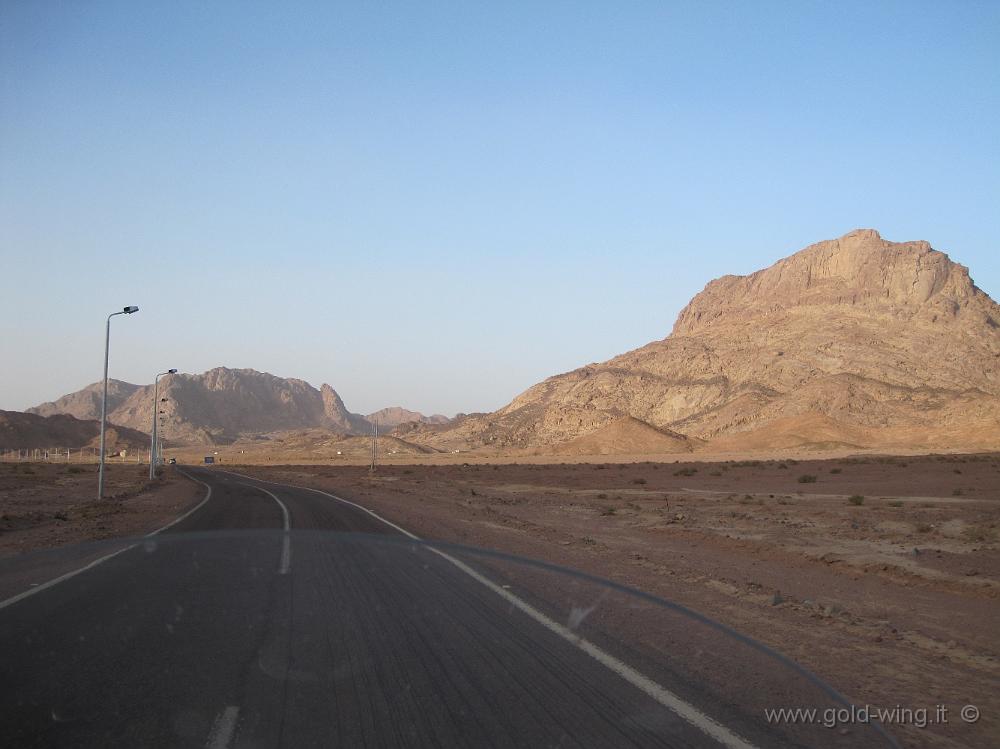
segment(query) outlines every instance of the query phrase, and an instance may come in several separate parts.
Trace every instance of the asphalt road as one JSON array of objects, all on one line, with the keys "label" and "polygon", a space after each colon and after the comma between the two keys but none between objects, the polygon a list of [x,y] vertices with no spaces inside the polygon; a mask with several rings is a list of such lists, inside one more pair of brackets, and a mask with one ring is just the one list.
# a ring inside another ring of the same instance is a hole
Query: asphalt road
[{"label": "asphalt road", "polygon": [[725,728],[716,734],[668,706],[640,677],[581,649],[577,643],[464,564],[411,542],[403,533],[361,509],[308,490],[253,481],[213,470],[198,470],[191,473],[212,487],[210,501],[168,530],[68,580],[0,609],[0,746],[81,747],[142,746],[255,747],[356,746],[734,746],[741,740]]}]

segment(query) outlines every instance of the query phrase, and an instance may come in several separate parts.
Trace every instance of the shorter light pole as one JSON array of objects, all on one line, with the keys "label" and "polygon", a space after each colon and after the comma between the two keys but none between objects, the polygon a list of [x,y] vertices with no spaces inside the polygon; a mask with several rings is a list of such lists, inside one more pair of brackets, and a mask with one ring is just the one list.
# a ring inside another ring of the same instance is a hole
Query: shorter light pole
[{"label": "shorter light pole", "polygon": [[103,392],[102,401],[102,413],[100,429],[100,450],[98,500],[102,500],[104,490],[105,456],[106,449],[105,444],[105,434],[107,415],[108,366],[109,360],[110,325],[111,317],[124,314],[129,315],[139,311],[138,306],[131,305],[126,307],[120,312],[112,313],[108,315],[106,323],[106,335],[104,365]]},{"label": "shorter light pole", "polygon": [[159,400],[158,397],[158,380],[160,376],[175,374],[177,371],[176,367],[168,370],[166,372],[158,373],[154,379],[153,417],[153,421],[151,433],[150,466],[149,477],[152,481],[155,477],[155,467],[158,461],[157,446],[157,431]]}]

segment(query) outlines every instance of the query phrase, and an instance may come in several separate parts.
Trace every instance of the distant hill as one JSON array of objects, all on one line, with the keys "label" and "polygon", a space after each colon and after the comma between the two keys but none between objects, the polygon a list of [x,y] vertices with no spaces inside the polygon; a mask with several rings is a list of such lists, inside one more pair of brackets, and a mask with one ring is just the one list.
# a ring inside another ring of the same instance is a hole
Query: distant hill
[{"label": "distant hill", "polygon": [[[26,410],[26,412],[44,416],[63,414],[71,415],[79,419],[94,419],[99,420],[101,415],[102,383],[98,382],[87,386],[81,390],[65,395],[53,402],[48,402]],[[137,391],[141,386],[118,380],[108,379],[108,409],[110,413]]]},{"label": "distant hill", "polygon": [[[278,455],[312,456],[326,458],[339,453],[347,457],[368,457],[371,451],[371,438],[368,434],[362,435],[343,435],[320,429],[308,429],[274,433],[262,439],[236,443],[236,447],[246,445],[247,450],[262,449],[267,452]],[[416,445],[389,434],[384,434],[379,437],[379,454],[383,456],[394,455],[421,455],[435,453],[434,449],[421,445]]]},{"label": "distant hill", "polygon": [[377,419],[381,428],[390,429],[409,423],[432,424],[446,424],[450,421],[448,417],[438,414],[429,416],[397,406],[381,409],[364,417],[367,421],[372,422]]},{"label": "distant hill", "polygon": [[895,243],[868,228],[815,244],[748,276],[725,276],[710,282],[680,314],[669,337],[611,359],[550,378],[532,387],[496,412],[460,418],[443,427],[418,427],[407,431],[406,440],[444,448],[538,448],[579,449],[592,434],[591,448],[605,450],[611,425],[626,417],[688,438],[701,449],[753,450],[808,446],[1000,449],[1000,306],[972,282],[967,269],[922,241]]},{"label": "distant hill", "polygon": [[[0,411],[0,449],[36,449],[69,448],[73,449],[99,447],[100,420],[82,420],[70,415],[58,414],[47,417],[23,412]],[[125,449],[130,451],[149,448],[150,435],[123,427],[111,426],[106,431],[106,448],[109,453]]]},{"label": "distant hill", "polygon": [[[280,377],[250,369],[233,369],[219,367],[198,375],[180,374],[165,376],[160,379],[159,397],[164,399],[159,408],[163,425],[161,433],[165,441],[175,443],[230,444],[242,436],[314,428],[323,429],[345,435],[367,434],[372,427],[367,417],[348,411],[342,399],[331,386],[324,384],[318,390],[304,380]],[[151,430],[153,385],[141,386],[113,380],[114,386],[109,388],[109,423],[140,430]],[[100,383],[95,384],[28,411],[49,414],[57,413],[100,414]],[[394,417],[431,423],[442,417],[425,417],[419,413],[399,408],[389,408],[377,413],[385,415],[382,421],[388,430]]]}]

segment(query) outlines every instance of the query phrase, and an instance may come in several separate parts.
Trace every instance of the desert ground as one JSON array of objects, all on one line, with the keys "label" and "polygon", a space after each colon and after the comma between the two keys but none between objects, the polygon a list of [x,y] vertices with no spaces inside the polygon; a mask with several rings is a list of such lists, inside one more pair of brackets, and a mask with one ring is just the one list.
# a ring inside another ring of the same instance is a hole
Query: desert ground
[{"label": "desert ground", "polygon": [[591,573],[684,604],[778,649],[823,676],[857,704],[934,708],[945,703],[953,713],[968,703],[978,706],[983,717],[972,726],[955,719],[946,726],[894,726],[906,746],[991,746],[1000,734],[1000,478],[1000,455],[949,455],[916,457],[865,457],[819,460],[550,465],[494,464],[381,466],[374,474],[359,466],[247,466],[232,468],[255,476],[321,488],[365,505],[424,537],[499,550]]},{"label": "desert ground", "polygon": [[[976,704],[982,716],[978,723],[891,727],[906,746],[992,746],[1000,733],[1000,455],[856,456],[821,459],[741,460],[603,462],[599,456],[580,463],[554,463],[537,456],[518,463],[458,462],[466,455],[429,455],[437,464],[417,464],[417,458],[376,468],[333,462],[317,465],[283,463],[281,455],[253,455],[255,465],[242,464],[235,449],[220,447],[221,468],[283,482],[320,488],[364,505],[425,538],[497,550],[593,574],[690,607],[777,649],[820,675],[857,704],[934,709],[944,703],[954,716],[963,705]],[[0,464],[0,555],[148,532],[197,503],[203,489],[168,467],[150,484],[145,465],[110,465],[107,500],[99,505],[93,498],[97,468],[88,464]],[[188,460],[195,462],[204,451],[192,450]]]},{"label": "desert ground", "polygon": [[0,558],[14,554],[86,542],[142,535],[163,525],[181,513],[204,493],[200,487],[171,470],[162,470],[155,481],[149,482],[148,465],[110,463],[106,467],[105,501],[96,500],[97,468],[95,464],[28,462],[0,463]]}]

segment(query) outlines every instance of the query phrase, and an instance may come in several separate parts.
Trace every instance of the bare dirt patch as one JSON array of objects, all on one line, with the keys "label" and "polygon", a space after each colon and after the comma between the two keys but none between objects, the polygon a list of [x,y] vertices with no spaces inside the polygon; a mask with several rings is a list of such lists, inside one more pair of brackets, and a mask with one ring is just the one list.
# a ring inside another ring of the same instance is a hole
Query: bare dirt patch
[{"label": "bare dirt patch", "polygon": [[92,541],[141,535],[164,525],[200,498],[203,490],[196,484],[172,470],[165,470],[155,482],[148,482],[148,465],[108,465],[106,476],[106,498],[99,502],[96,498],[97,466],[89,464],[0,463],[0,557],[25,552]]},{"label": "bare dirt patch", "polygon": [[908,746],[997,746],[1000,730],[1000,459],[994,455],[904,457],[870,457],[836,460],[537,465],[385,466],[372,475],[361,467],[259,467],[240,469],[261,477],[318,487],[361,502],[422,536],[500,550],[596,574],[690,606],[771,645],[820,674],[858,704],[919,707],[978,705],[983,715],[978,723],[894,729]]}]

